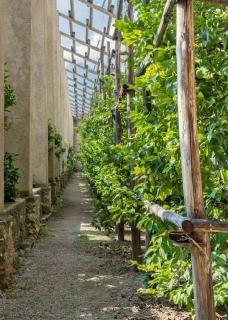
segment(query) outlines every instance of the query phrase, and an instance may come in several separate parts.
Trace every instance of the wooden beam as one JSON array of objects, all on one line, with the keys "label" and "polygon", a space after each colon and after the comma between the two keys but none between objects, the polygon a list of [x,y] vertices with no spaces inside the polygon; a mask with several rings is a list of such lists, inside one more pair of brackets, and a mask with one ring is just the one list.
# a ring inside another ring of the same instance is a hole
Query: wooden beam
[{"label": "wooden beam", "polygon": [[97,76],[98,76],[97,72],[94,70],[88,68],[88,65],[84,66],[76,63],[74,58],[73,62],[65,58],[64,57],[64,61],[75,66],[83,69],[88,70],[88,72],[89,72]]},{"label": "wooden beam", "polygon": [[[76,94],[78,90],[79,91],[82,92],[83,90],[79,88],[76,88]],[[88,92],[86,92],[87,95],[91,97],[92,97],[92,94]],[[69,93],[74,93],[75,95],[75,92],[70,90],[69,88]]]},{"label": "wooden beam", "polygon": [[217,4],[225,6],[228,6],[228,0],[201,0],[199,1],[211,3],[213,4]]},{"label": "wooden beam", "polygon": [[77,95],[76,96],[84,99],[90,103],[90,98],[87,97],[81,94],[77,93]]},{"label": "wooden beam", "polygon": [[98,5],[97,5],[90,1],[86,0],[77,0],[80,1],[80,2],[85,4],[89,7],[93,7],[92,8],[105,14],[114,18],[115,18],[115,16],[110,10],[106,10],[106,9]]},{"label": "wooden beam", "polygon": [[173,14],[173,10],[177,0],[167,0],[162,16],[159,26],[154,38],[153,43],[154,46],[157,47],[161,44],[162,39],[166,31],[171,19]]},{"label": "wooden beam", "polygon": [[[77,38],[72,35],[68,35],[67,33],[60,31],[61,36],[63,36],[69,39],[70,39],[75,42],[85,46],[88,48],[100,53],[101,51],[102,50],[98,47],[92,45],[87,42],[85,42]],[[104,55],[108,55],[108,52],[104,51]],[[89,57],[89,52],[88,55]]]},{"label": "wooden beam", "polygon": [[73,53],[74,55],[79,57],[83,59],[86,59],[90,62],[96,65],[98,65],[98,62],[97,61],[85,56],[80,54],[75,51],[72,51],[74,50],[68,48],[61,45],[61,46],[63,49],[64,50],[70,53]]},{"label": "wooden beam", "polygon": [[86,75],[82,75],[76,72],[77,71],[72,71],[68,69],[64,69],[67,71],[65,72],[68,72],[72,74],[82,78],[83,79],[87,80],[89,82],[94,84],[94,80],[92,80],[87,77],[84,76]]},{"label": "wooden beam", "polygon": [[[117,15],[116,20],[120,20],[122,16],[123,6],[123,0],[118,0],[117,7]],[[114,40],[115,40],[119,31],[118,28],[115,28],[114,31],[112,38]]]},{"label": "wooden beam", "polygon": [[[94,90],[94,88],[93,87],[87,86],[88,89]],[[73,82],[74,82],[74,79],[72,79],[68,77],[67,78],[67,79]],[[84,86],[84,84],[80,82],[77,82],[79,85]]]},{"label": "wooden beam", "polygon": [[193,225],[194,229],[194,231],[201,232],[212,232],[228,233],[228,222],[226,221],[221,221],[201,219],[192,219],[191,221]]},{"label": "wooden beam", "polygon": [[[153,44],[156,47],[158,47],[161,43],[164,35],[166,31],[171,19],[173,14],[173,10],[177,0],[167,0],[165,7],[163,11],[162,17],[157,31],[154,37]],[[151,61],[150,55],[141,62],[139,69],[136,72],[136,76],[138,77],[142,75],[146,72],[147,67],[150,65]]]},{"label": "wooden beam", "polygon": [[[86,24],[76,20],[72,18],[67,15],[63,14],[64,13],[59,12],[59,16],[64,18],[68,20],[70,20],[74,23],[82,27],[87,28],[87,25]],[[89,30],[98,34],[103,35],[103,32],[98,29],[95,28],[91,26],[88,26],[88,30]],[[111,40],[112,40],[112,36],[111,36],[108,34],[104,35]]]},{"label": "wooden beam", "polygon": [[[177,69],[178,114],[182,172],[183,186],[186,211],[189,218],[194,219],[206,219],[203,202],[198,139],[197,126],[195,87],[194,47],[194,31],[193,8],[193,0],[183,0],[177,3],[176,22],[176,47]],[[215,320],[215,315],[211,266],[210,242],[209,237],[207,232],[194,232],[193,237],[198,246],[193,246],[191,250],[195,312],[197,320]],[[199,251],[198,245],[201,247]]]},{"label": "wooden beam", "polygon": [[193,225],[189,218],[185,217],[165,209],[160,206],[156,204],[152,205],[148,200],[145,200],[144,203],[145,208],[147,209],[149,213],[156,216],[162,220],[162,221],[166,221],[172,224],[181,229],[185,232],[191,234],[193,231]]},{"label": "wooden beam", "polygon": [[168,222],[174,225],[185,232],[185,233],[190,234],[193,232],[199,232],[204,231],[202,232],[217,233],[217,232],[224,233],[228,233],[228,222],[226,221],[221,221],[202,219],[192,219],[188,217],[184,217],[169,210],[165,209],[160,206],[156,204],[152,205],[148,200],[145,200],[144,203],[145,208],[147,209],[148,213],[157,217],[164,221]]}]

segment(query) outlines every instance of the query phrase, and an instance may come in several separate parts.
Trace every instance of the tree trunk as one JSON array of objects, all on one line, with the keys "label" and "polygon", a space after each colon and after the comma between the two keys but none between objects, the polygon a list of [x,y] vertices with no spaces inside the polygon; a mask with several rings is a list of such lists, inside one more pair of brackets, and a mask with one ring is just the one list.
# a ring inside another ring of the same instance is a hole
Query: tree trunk
[{"label": "tree trunk", "polygon": [[141,251],[141,233],[139,229],[137,227],[137,222],[135,222],[131,224],[131,236],[132,254],[132,259],[137,261],[140,262],[140,256],[142,252]]}]

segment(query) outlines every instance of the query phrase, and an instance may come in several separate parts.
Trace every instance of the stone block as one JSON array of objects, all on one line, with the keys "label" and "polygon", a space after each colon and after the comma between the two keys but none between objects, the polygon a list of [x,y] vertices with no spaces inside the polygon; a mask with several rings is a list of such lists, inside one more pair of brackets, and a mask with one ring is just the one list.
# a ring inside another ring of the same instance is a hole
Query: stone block
[{"label": "stone block", "polygon": [[4,289],[8,288],[11,283],[12,274],[15,272],[15,266],[17,262],[17,258],[18,256],[15,249],[13,235],[13,217],[9,216],[2,215],[1,217],[0,224],[0,289]]},{"label": "stone block", "polygon": [[41,199],[40,195],[34,195],[26,198],[26,226],[28,234],[29,237],[34,239],[37,238],[38,234],[39,234],[41,217]]},{"label": "stone block", "polygon": [[61,180],[59,175],[56,179],[55,177],[56,185],[56,196],[60,196],[61,194]]},{"label": "stone block", "polygon": [[26,206],[25,199],[16,199],[16,201],[11,203],[7,203],[5,204],[4,215],[10,217],[11,217],[12,225],[12,235],[14,243],[15,250],[19,250],[20,247],[27,237],[26,222]]},{"label": "stone block", "polygon": [[50,186],[51,184],[51,200],[53,205],[56,201],[57,195],[57,190],[56,192],[57,186],[56,182],[51,182]]},{"label": "stone block", "polygon": [[11,283],[12,274],[14,273],[16,268],[18,264],[18,259],[20,250],[23,246],[26,240],[28,234],[26,228],[26,203],[25,199],[16,199],[15,202],[5,204],[4,214],[0,216],[0,288],[3,289],[7,288]]},{"label": "stone block", "polygon": [[47,186],[49,187],[42,187],[41,205],[42,207],[42,216],[46,216],[49,215],[51,209],[52,201],[52,190],[51,186]]}]

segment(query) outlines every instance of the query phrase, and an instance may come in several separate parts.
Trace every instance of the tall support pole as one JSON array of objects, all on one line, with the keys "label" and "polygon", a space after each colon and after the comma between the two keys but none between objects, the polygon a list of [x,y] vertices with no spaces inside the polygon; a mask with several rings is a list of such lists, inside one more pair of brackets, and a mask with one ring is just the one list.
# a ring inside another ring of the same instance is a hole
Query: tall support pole
[{"label": "tall support pole", "polygon": [[4,1],[0,1],[0,215],[3,211],[4,207]]},{"label": "tall support pole", "polygon": [[[132,253],[132,258],[135,260],[139,260],[139,257],[141,253],[140,232],[138,228],[137,227],[137,221],[136,221],[131,224],[131,231]],[[133,85],[134,83],[134,73],[133,58],[134,60],[133,46],[131,45],[129,46],[128,47],[128,64],[127,71],[128,85],[129,87]],[[127,110],[129,117],[132,109],[132,105],[135,94],[134,90],[128,88],[127,93]],[[130,0],[126,0],[126,6],[127,16],[129,20],[129,21],[133,22],[133,6]],[[128,136],[130,139],[133,137],[134,133],[133,123],[129,120],[128,121]],[[133,166],[134,165],[130,164],[131,176],[130,186],[133,190],[134,184],[132,173]]]},{"label": "tall support pole", "polygon": [[[179,129],[180,138],[181,160],[182,168],[183,186],[186,210],[189,217],[199,219],[206,219],[204,208],[203,201],[198,139],[195,90],[194,43],[194,32],[193,9],[193,2],[190,0],[181,0],[177,5],[177,13],[176,18],[177,30],[176,45],[177,67],[178,93]],[[210,257],[210,243],[208,234],[204,232],[194,232],[194,240],[201,246],[202,251],[195,246],[191,249],[194,295],[194,300],[197,320],[214,320],[215,316],[212,279]]]},{"label": "tall support pole", "polygon": [[112,58],[110,46],[110,41],[107,41],[107,47],[108,61],[108,66],[106,72],[106,74],[110,76],[111,74],[111,64]]},{"label": "tall support pole", "polygon": [[106,94],[105,94],[103,82],[104,80],[102,79],[104,75],[104,55],[105,47],[103,46],[101,47],[100,58],[100,91],[102,99],[103,100],[107,99],[106,98]]},{"label": "tall support pole", "polygon": [[[114,144],[118,145],[121,141],[122,132],[122,128],[121,117],[119,109],[119,101],[121,85],[120,81],[121,73],[120,51],[121,41],[121,32],[117,30],[115,41],[115,80],[114,97],[114,101],[115,105],[113,115],[114,139]],[[121,222],[117,224],[116,229],[117,234],[119,242],[120,241],[124,241],[124,222]],[[121,11],[122,13],[122,0],[120,0]],[[121,19],[121,16],[117,18]]]}]

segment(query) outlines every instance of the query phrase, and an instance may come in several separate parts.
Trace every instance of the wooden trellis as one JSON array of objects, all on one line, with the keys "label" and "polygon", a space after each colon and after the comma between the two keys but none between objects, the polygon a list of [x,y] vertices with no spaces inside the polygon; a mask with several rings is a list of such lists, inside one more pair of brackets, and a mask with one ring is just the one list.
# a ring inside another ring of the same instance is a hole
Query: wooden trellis
[{"label": "wooden trellis", "polygon": [[[215,314],[211,266],[209,232],[228,232],[228,222],[208,221],[205,213],[203,201],[199,151],[197,128],[194,57],[194,27],[193,0],[167,0],[158,29],[154,37],[153,44],[157,48],[161,43],[168,25],[172,18],[175,6],[176,6],[176,46],[177,68],[178,114],[182,172],[183,186],[186,212],[188,217],[183,217],[168,211],[156,205],[152,205],[145,200],[145,206],[150,214],[158,216],[164,221],[168,221],[177,226],[181,231],[175,235],[175,241],[180,236],[187,236],[186,244],[191,250],[195,309],[197,320],[215,320]],[[134,83],[134,77],[143,75],[151,62],[149,56],[143,61],[134,75],[133,65],[129,63],[127,72],[128,86],[121,91],[120,83],[121,67],[120,51],[121,47],[121,34],[116,28],[113,35],[110,34],[112,18],[121,19],[123,10],[123,0],[118,0],[115,16],[114,7],[108,0],[108,9],[94,4],[92,0],[77,0],[89,7],[89,18],[83,23],[75,19],[74,1],[71,0],[71,9],[68,15],[59,12],[60,17],[68,20],[70,25],[70,34],[61,31],[61,35],[73,41],[73,46],[69,48],[64,47],[64,51],[71,53],[71,60],[65,58],[65,62],[73,66],[73,70],[67,70],[74,78],[68,77],[69,81],[74,81],[73,85],[69,83],[69,90],[72,108],[78,117],[90,112],[90,106],[95,90],[99,89],[104,100],[105,94],[102,84],[102,78],[105,73],[109,74],[113,58],[115,57],[115,82],[113,120],[114,133],[113,138],[114,144],[119,144],[121,140],[122,125],[118,105],[122,94],[126,94],[128,112],[131,112],[134,91],[127,88]],[[93,15],[94,9],[108,16],[108,23],[101,31],[93,25]],[[85,41],[76,38],[73,28],[73,23],[85,29]],[[132,237],[135,249],[140,246],[140,237],[137,233],[137,228],[132,225]],[[96,46],[92,45],[89,38],[89,30],[96,33],[102,38]],[[129,20],[133,21],[133,8],[130,1],[126,0],[126,13]],[[117,227],[119,241],[124,239],[124,224],[120,223]],[[77,44],[85,45],[87,52],[83,55],[76,51]],[[224,5],[228,5],[228,0],[203,0],[205,1]],[[134,46],[128,46],[128,58],[132,61],[134,54]],[[134,129],[129,121],[128,128],[129,138],[134,134]],[[93,49],[100,57],[96,60],[89,55]],[[111,52],[110,45],[115,40],[115,50]],[[89,79],[88,73],[95,75],[96,79]],[[78,74],[77,67],[84,70],[83,74]],[[80,58],[85,62],[81,65],[76,58]],[[103,45],[107,37],[107,48]],[[94,67],[87,67],[90,62]],[[108,58],[105,64],[104,57]],[[184,245],[179,240],[179,244]]]},{"label": "wooden trellis", "polygon": [[[59,11],[59,16],[69,22],[69,34],[64,31],[60,31],[60,35],[66,39],[68,39],[74,43],[71,47],[62,46],[64,51],[70,54],[71,59],[65,57],[64,59],[66,64],[72,66],[71,70],[66,66],[66,71],[69,84],[70,92],[70,101],[73,112],[78,117],[90,113],[91,100],[99,84],[101,92],[102,90],[102,85],[98,78],[110,72],[113,56],[110,49],[110,43],[113,42],[113,37],[110,33],[113,18],[115,18],[114,7],[111,0],[107,0],[107,10],[105,7],[94,4],[92,0],[88,1],[84,0],[76,0],[86,5],[89,9],[89,16],[86,20],[86,23],[81,22],[75,18],[75,11],[76,9],[74,0],[70,0],[70,9],[67,15]],[[94,20],[93,18],[94,10],[99,12],[108,17],[107,25],[104,26],[102,31],[94,25]],[[83,27],[85,31],[85,39],[83,40],[76,37],[73,25]],[[90,31],[102,37],[101,38],[96,45],[91,44],[91,40],[89,38],[89,33]],[[79,44],[88,49],[87,50],[84,55],[76,50]],[[97,52],[99,56],[97,59],[91,57],[91,51]],[[84,70],[83,73],[78,73],[77,68]],[[107,39],[107,49],[104,44]],[[104,57],[107,57],[107,63],[105,63]],[[90,74],[94,75],[96,77],[90,78]],[[105,93],[102,92],[103,97],[105,98]],[[80,90],[79,85],[84,88]],[[88,66],[89,62],[93,67]],[[87,91],[91,89],[91,93]],[[72,81],[74,85],[71,84]]]},{"label": "wooden trellis", "polygon": [[[184,244],[179,241],[184,234],[187,238],[191,253],[193,280],[194,300],[196,316],[197,320],[216,320],[215,314],[210,252],[210,245],[209,232],[228,232],[228,223],[224,222],[207,220],[204,208],[203,200],[201,176],[197,124],[195,88],[194,35],[194,26],[193,1],[189,0],[182,0],[177,2],[172,0],[168,0],[165,7],[159,27],[153,42],[154,46],[159,46],[172,16],[173,10],[176,3],[176,41],[177,75],[178,111],[182,174],[185,206],[188,219],[170,212],[156,205],[152,205],[146,200],[145,205],[150,214],[156,215],[164,221],[169,221],[183,231],[175,234],[174,240],[180,244]],[[137,72],[138,76],[142,75],[150,63],[150,59],[145,59]],[[222,4],[228,4],[228,1],[222,1]],[[211,1],[209,2],[221,3],[221,1]]]}]

